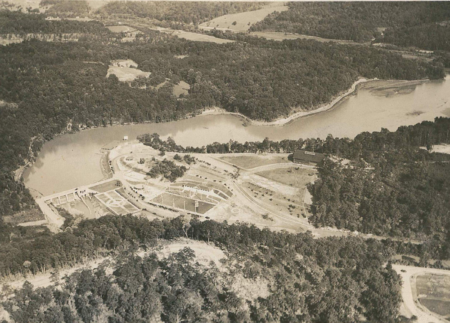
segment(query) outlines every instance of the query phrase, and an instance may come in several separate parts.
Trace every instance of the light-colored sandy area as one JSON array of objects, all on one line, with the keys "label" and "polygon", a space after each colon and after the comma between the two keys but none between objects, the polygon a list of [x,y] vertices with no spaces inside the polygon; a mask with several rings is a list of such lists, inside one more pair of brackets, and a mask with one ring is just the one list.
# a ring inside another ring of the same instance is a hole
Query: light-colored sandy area
[{"label": "light-colored sandy area", "polygon": [[431,152],[438,153],[450,154],[450,145],[448,144],[444,144],[442,145],[433,145],[432,150],[433,151]]},{"label": "light-colored sandy area", "polygon": [[418,267],[399,265],[393,265],[393,268],[402,278],[403,283],[401,293],[403,301],[400,309],[400,313],[408,318],[415,314],[418,323],[448,323],[448,321],[438,317],[423,306],[420,303],[417,299],[416,290],[416,277],[421,274],[431,274],[450,275],[450,271],[439,269]]},{"label": "light-colored sandy area", "polygon": [[142,71],[136,68],[125,67],[111,66],[110,66],[107,72],[106,78],[113,74],[116,75],[120,82],[130,82],[134,80],[139,77],[143,77],[147,78],[152,73]]},{"label": "light-colored sandy area", "polygon": [[218,268],[222,267],[221,259],[226,259],[227,257],[223,251],[219,248],[205,242],[182,238],[173,242],[167,243],[169,244],[164,244],[158,249],[157,253],[158,257],[164,258],[168,257],[171,253],[176,253],[187,247],[191,249],[195,252],[196,261],[205,266],[208,266],[211,261],[215,263]]},{"label": "light-colored sandy area", "polygon": [[243,32],[247,31],[252,25],[262,20],[270,14],[276,11],[280,12],[288,10],[288,8],[284,3],[280,2],[271,2],[262,8],[258,10],[243,12],[242,13],[230,14],[218,17],[206,22],[199,25],[199,28],[205,30],[210,30],[214,29],[221,30],[229,30],[235,32]]}]

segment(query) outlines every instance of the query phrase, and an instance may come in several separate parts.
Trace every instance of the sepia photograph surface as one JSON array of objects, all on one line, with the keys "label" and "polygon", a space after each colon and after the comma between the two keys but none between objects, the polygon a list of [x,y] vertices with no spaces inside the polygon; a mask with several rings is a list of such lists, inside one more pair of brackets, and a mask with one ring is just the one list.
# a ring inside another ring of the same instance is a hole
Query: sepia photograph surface
[{"label": "sepia photograph surface", "polygon": [[450,323],[450,1],[296,1],[290,2],[228,1],[64,0],[0,0],[0,323]]}]

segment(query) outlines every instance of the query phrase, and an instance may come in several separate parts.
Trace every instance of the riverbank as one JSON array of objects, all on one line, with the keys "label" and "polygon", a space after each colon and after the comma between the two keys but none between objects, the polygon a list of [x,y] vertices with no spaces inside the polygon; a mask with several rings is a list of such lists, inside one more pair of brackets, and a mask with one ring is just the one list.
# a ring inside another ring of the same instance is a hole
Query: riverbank
[{"label": "riverbank", "polygon": [[245,123],[257,126],[283,126],[297,119],[328,111],[332,109],[339,103],[348,96],[357,92],[359,86],[362,84],[374,81],[377,81],[377,79],[370,79],[360,78],[352,84],[351,88],[344,93],[340,94],[330,102],[326,104],[322,105],[317,108],[313,110],[307,111],[299,111],[294,113],[287,117],[277,119],[269,122],[251,119],[244,115],[237,113],[229,112],[223,109],[219,108],[212,108],[205,111],[200,115],[217,115],[226,114],[236,116],[244,120]]},{"label": "riverbank", "polygon": [[390,96],[396,94],[407,94],[413,92],[416,86],[430,81],[426,79],[422,80],[415,80],[411,81],[407,80],[384,80],[359,78],[361,79],[354,82],[351,88],[344,93],[339,95],[330,102],[310,111],[299,111],[293,113],[287,117],[277,119],[269,122],[251,119],[248,117],[242,114],[234,112],[229,112],[222,108],[215,107],[205,110],[200,116],[211,115],[230,115],[235,116],[243,120],[246,125],[263,126],[284,126],[298,119],[311,116],[317,114],[330,111],[340,104],[346,98],[357,93],[359,89],[363,88],[382,96]]}]

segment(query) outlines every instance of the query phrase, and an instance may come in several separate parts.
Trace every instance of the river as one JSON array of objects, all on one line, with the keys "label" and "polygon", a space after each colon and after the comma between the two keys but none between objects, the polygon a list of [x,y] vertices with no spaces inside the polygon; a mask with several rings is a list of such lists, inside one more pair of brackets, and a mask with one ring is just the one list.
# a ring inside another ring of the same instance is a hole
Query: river
[{"label": "river", "polygon": [[86,185],[102,179],[102,173],[100,169],[100,149],[112,141],[122,139],[125,135],[134,140],[138,134],[158,132],[163,138],[170,136],[180,145],[200,146],[215,142],[226,142],[232,139],[240,142],[261,140],[268,136],[271,140],[294,139],[312,137],[324,138],[329,134],[338,137],[347,137],[352,138],[362,131],[379,131],[382,127],[394,131],[401,125],[411,125],[426,120],[433,120],[438,116],[450,116],[450,75],[443,81],[432,81],[417,86],[414,90],[404,94],[395,94],[387,96],[367,89],[360,89],[357,94],[345,99],[332,110],[298,119],[284,126],[244,126],[240,118],[229,115],[209,115],[168,123],[130,125],[91,129],[74,134],[60,136],[44,145],[34,165],[26,170],[23,175],[26,186],[47,195],[82,185]]}]

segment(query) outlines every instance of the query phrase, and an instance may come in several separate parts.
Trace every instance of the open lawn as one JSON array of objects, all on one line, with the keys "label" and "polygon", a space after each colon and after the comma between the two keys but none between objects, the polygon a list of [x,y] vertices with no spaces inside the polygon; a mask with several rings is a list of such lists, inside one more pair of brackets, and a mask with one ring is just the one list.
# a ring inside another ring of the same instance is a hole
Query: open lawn
[{"label": "open lawn", "polygon": [[276,11],[280,12],[285,11],[289,8],[282,3],[279,2],[275,3],[270,3],[265,6],[261,9],[257,10],[221,16],[199,25],[199,28],[206,30],[216,29],[221,30],[230,30],[236,32],[244,32],[248,30],[250,26],[258,22],[263,20],[266,16]]},{"label": "open lawn", "polygon": [[116,180],[112,180],[108,182],[107,182],[97,185],[90,187],[91,190],[94,190],[100,193],[106,192],[112,190],[114,190],[121,186],[121,183],[119,187],[118,185],[116,184],[121,182]]},{"label": "open lawn", "polygon": [[422,304],[431,311],[440,315],[445,316],[450,315],[450,276],[429,274],[425,274],[417,276],[416,281],[417,294],[420,302]]},{"label": "open lawn", "polygon": [[143,77],[147,78],[152,73],[142,71],[136,68],[124,67],[114,66],[110,66],[107,72],[106,78],[113,74],[117,76],[118,80],[122,82],[130,82],[134,80],[139,77]]},{"label": "open lawn", "polygon": [[173,90],[173,94],[178,97],[180,97],[181,94],[186,95],[190,94],[189,93],[190,85],[187,83],[183,81],[180,81],[178,84],[174,85]]},{"label": "open lawn", "polygon": [[283,184],[302,189],[304,189],[308,183],[311,183],[317,170],[313,169],[305,169],[297,167],[291,168],[283,168],[270,170],[257,173],[259,175],[263,177]]},{"label": "open lawn", "polygon": [[168,33],[177,37],[192,41],[205,42],[211,42],[219,44],[231,43],[235,41],[232,40],[219,38],[203,34],[191,32],[188,32],[180,30],[175,30],[160,28],[156,29],[154,29],[161,32]]},{"label": "open lawn", "polygon": [[129,26],[123,25],[118,25],[114,26],[107,26],[107,27],[110,31],[115,33],[128,32],[134,31],[135,29]]},{"label": "open lawn", "polygon": [[245,169],[250,169],[261,166],[279,163],[285,163],[289,162],[287,157],[276,155],[265,155],[263,156],[256,155],[252,156],[240,156],[230,157],[226,156],[220,157],[221,160]]},{"label": "open lawn", "polygon": [[271,31],[262,31],[260,32],[251,32],[250,35],[259,37],[264,38],[268,40],[280,41],[287,40],[293,40],[297,39],[314,40],[320,42],[324,42],[326,43],[331,42],[344,45],[364,45],[364,43],[358,43],[348,40],[329,39],[320,37],[300,34],[290,33]]}]

